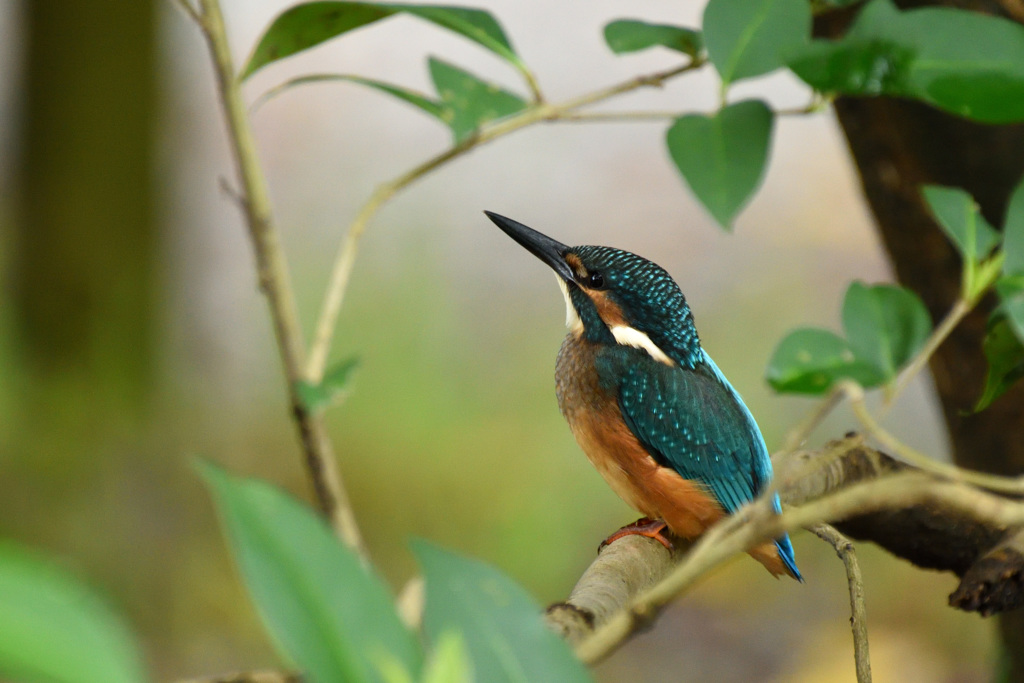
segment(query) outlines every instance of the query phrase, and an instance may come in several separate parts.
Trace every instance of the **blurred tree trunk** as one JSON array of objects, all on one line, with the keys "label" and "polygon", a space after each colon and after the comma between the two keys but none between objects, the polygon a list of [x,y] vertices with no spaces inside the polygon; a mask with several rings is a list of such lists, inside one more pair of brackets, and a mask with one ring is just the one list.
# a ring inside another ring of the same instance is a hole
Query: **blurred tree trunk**
[{"label": "blurred tree trunk", "polygon": [[97,2],[68,2],[64,0],[29,0],[24,3],[26,56],[20,156],[16,170],[15,251],[12,261],[14,328],[27,371],[25,413],[28,431],[44,425],[48,433],[65,427],[83,436],[134,415],[144,405],[152,371],[156,228],[154,219],[153,146],[155,111],[155,4],[147,0],[104,0]]},{"label": "blurred tree trunk", "polygon": [[[864,191],[899,281],[920,295],[937,322],[953,305],[960,291],[961,267],[959,256],[932,219],[920,195],[920,185],[928,183],[962,187],[976,198],[986,219],[997,226],[1002,225],[1010,193],[1024,173],[1024,126],[985,126],[948,115],[918,103],[884,98],[839,98],[835,109],[859,171]],[[969,412],[982,391],[987,367],[982,347],[987,317],[996,301],[991,296],[959,326],[932,359],[930,366],[958,465],[1003,474],[1024,474],[1024,386],[1019,385],[976,416]],[[1024,609],[999,616],[1001,640],[1009,668],[1008,681],[1024,681]],[[999,3],[982,0],[958,0],[951,2],[897,2],[903,8],[928,4],[943,4],[1005,16]],[[836,36],[844,31],[852,13],[834,13],[820,18],[815,29],[820,36]]]}]

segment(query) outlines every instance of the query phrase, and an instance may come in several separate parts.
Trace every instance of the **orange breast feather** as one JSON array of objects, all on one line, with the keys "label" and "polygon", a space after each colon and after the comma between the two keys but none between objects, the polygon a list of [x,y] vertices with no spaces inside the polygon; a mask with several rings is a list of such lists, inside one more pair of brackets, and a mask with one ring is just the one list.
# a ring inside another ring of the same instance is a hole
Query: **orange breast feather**
[{"label": "orange breast feather", "polygon": [[673,470],[658,465],[627,427],[618,413],[617,404],[612,404],[599,411],[580,411],[569,421],[575,438],[590,460],[617,494],[625,501],[646,516],[663,520],[676,535],[685,538],[695,538],[724,515],[724,511],[702,485],[685,479]]}]

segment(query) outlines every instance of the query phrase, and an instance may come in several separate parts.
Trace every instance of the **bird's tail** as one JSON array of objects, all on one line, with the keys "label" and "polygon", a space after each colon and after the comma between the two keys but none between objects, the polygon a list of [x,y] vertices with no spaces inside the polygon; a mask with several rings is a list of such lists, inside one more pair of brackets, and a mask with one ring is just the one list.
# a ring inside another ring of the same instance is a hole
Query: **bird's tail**
[{"label": "bird's tail", "polygon": [[[794,551],[790,540],[787,534],[783,534],[780,538],[776,539],[774,543],[780,559],[785,567],[790,576],[802,583],[804,580],[796,565]],[[781,514],[781,503],[778,493],[774,497],[773,503],[776,513]]]},{"label": "bird's tail", "polygon": [[784,534],[783,536],[775,540],[774,544],[778,552],[779,557],[790,576],[802,583],[805,581],[796,565],[793,548],[788,535]]}]

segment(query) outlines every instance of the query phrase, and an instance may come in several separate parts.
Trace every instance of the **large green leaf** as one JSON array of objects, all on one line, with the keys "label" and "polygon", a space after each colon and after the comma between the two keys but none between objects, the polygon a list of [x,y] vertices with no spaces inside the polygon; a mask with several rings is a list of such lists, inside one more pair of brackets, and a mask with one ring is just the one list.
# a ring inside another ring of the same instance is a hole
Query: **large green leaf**
[{"label": "large green leaf", "polygon": [[842,311],[842,321],[847,340],[857,359],[869,364],[887,380],[892,379],[903,365],[908,362],[923,345],[931,332],[931,321],[926,308],[919,298],[910,290],[892,285],[880,285],[870,286],[854,281],[847,290]]},{"label": "large green leaf", "polygon": [[809,41],[811,29],[811,9],[808,0],[710,0],[705,10],[703,20],[704,37],[709,57],[726,85],[741,79],[765,74],[785,65],[785,56]]},{"label": "large green leaf", "polygon": [[699,32],[689,29],[671,25],[653,24],[638,20],[623,19],[611,22],[604,27],[604,38],[609,48],[616,54],[635,52],[657,46],[662,46],[695,57],[702,51],[702,38]]},{"label": "large green leaf", "polygon": [[1000,238],[999,234],[981,215],[977,204],[968,193],[961,189],[930,185],[923,188],[922,192],[929,206],[939,223],[966,261],[979,261],[985,258],[999,242]]},{"label": "large green leaf", "polygon": [[439,59],[431,57],[429,61],[429,69],[435,87],[446,110],[445,114],[446,122],[451,129],[456,143],[460,142],[471,135],[486,123],[521,111],[528,106],[527,102],[516,95],[478,78],[472,74]]},{"label": "large green leaf", "polygon": [[307,680],[318,683],[385,681],[383,671],[400,669],[416,680],[422,665],[419,644],[398,618],[391,596],[382,581],[363,565],[354,552],[341,543],[322,520],[306,507],[263,481],[234,478],[213,465],[205,464],[200,469],[213,494],[238,566],[268,629],[282,653],[301,669]]},{"label": "large green leaf", "polygon": [[730,228],[733,220],[762,181],[769,150],[774,117],[770,108],[761,101],[752,100],[729,105],[713,116],[691,114],[678,118],[668,130],[666,142],[673,161],[697,197],[723,228]]},{"label": "large green leaf", "polygon": [[97,595],[63,570],[10,542],[2,541],[0,545],[0,679],[46,683],[138,683],[145,680],[141,660],[133,639],[124,624]]},{"label": "large green leaf", "polygon": [[276,18],[262,36],[241,73],[243,80],[265,65],[314,46],[325,41],[399,13],[405,12],[457,33],[485,47],[513,64],[521,64],[502,28],[489,12],[470,8],[430,5],[415,5],[360,2],[320,1],[300,4],[286,10]]},{"label": "large green leaf", "polygon": [[541,617],[542,610],[524,590],[495,569],[481,562],[454,555],[424,542],[418,542],[412,546],[425,578],[426,594],[423,627],[428,640],[436,644],[445,633],[455,632],[462,633],[473,667],[476,681],[491,683],[532,683],[536,681],[556,681],[563,683],[590,681],[589,673],[564,642],[545,626]]},{"label": "large green leaf", "polygon": [[436,640],[436,644],[424,668],[423,683],[473,683],[472,667],[464,639],[459,632],[452,631],[441,634]]},{"label": "large green leaf", "polygon": [[845,37],[837,41],[815,41],[790,53],[786,61],[791,69],[818,91],[855,95],[890,95],[916,98],[957,114],[988,123],[1005,123],[1024,120],[1024,27],[1006,19],[952,8],[924,8],[901,12],[888,0],[872,0],[862,11]]},{"label": "large green leaf", "polygon": [[767,368],[766,379],[775,390],[781,393],[821,394],[828,390],[838,379],[851,378],[866,387],[877,386],[882,380],[882,376],[871,366],[858,360],[846,341],[831,331],[813,328],[800,328],[789,333],[777,346]]},{"label": "large green leaf", "polygon": [[986,382],[981,396],[975,406],[973,411],[978,412],[986,408],[1024,376],[1024,345],[1012,329],[1004,314],[997,312],[990,320],[983,347],[988,363]]},{"label": "large green leaf", "polygon": [[1003,267],[1004,273],[1012,275],[1024,274],[1024,177],[1012,194],[1009,204],[1004,225],[1003,238],[1003,248],[1005,255]]}]

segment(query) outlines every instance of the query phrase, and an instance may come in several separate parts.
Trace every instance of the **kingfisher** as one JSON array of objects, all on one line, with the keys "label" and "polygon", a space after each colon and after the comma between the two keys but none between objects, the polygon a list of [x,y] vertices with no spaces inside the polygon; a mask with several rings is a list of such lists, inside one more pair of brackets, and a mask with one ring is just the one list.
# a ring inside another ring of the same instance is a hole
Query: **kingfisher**
[{"label": "kingfisher", "polygon": [[[569,247],[508,217],[485,211],[490,220],[554,271],[566,302],[568,332],[556,360],[556,390],[559,408],[584,453],[615,492],[645,517],[613,534],[606,543],[632,533],[652,537],[671,549],[664,529],[681,538],[692,539],[763,492],[772,478],[772,467],[765,441],[749,409],[700,343],[690,308],[677,284],[663,268],[637,254],[602,246]],[[776,577],[786,574],[802,582],[788,534],[747,551]],[[772,502],[775,513],[782,513],[777,493]]]}]

